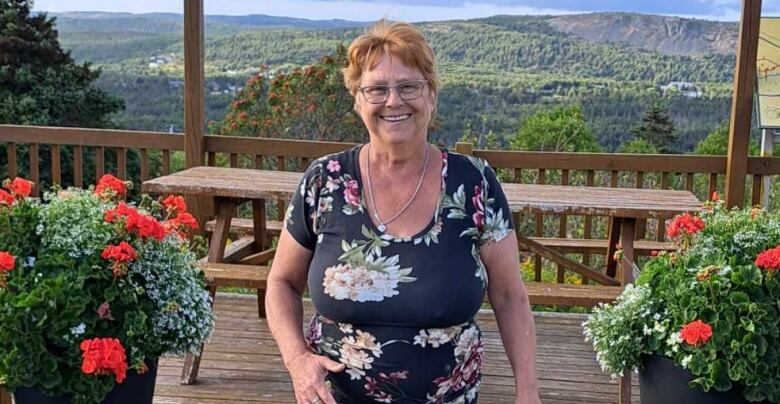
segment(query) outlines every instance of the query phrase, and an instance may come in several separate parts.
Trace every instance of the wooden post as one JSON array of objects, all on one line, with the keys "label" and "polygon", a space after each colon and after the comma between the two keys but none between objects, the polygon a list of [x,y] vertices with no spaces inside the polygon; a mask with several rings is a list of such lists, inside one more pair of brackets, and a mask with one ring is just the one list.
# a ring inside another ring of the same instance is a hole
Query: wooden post
[{"label": "wooden post", "polygon": [[468,142],[456,142],[455,147],[455,151],[458,153],[466,155],[472,155],[473,153],[473,144]]},{"label": "wooden post", "polygon": [[758,42],[761,6],[761,0],[743,0],[734,83],[729,132],[728,155],[725,182],[727,207],[742,207],[745,193],[745,184],[747,172],[747,161],[753,99],[754,83],[756,75],[756,59]]},{"label": "wooden post", "polygon": [[13,403],[12,398],[9,392],[3,388],[1,386],[0,388],[0,404],[11,404]]},{"label": "wooden post", "polygon": [[[205,106],[204,93],[205,89],[204,66],[204,42],[203,38],[204,22],[203,0],[184,0],[184,144],[186,168],[203,165],[203,158],[205,150],[204,130],[205,126]],[[204,229],[207,218],[213,213],[213,204],[209,198],[201,197],[187,197],[188,206]]]},{"label": "wooden post", "polygon": [[[772,157],[773,155],[774,135],[775,129],[764,129],[762,133],[761,150],[760,157]],[[761,186],[761,206],[768,210],[769,206],[769,198],[771,191],[772,176],[766,175],[761,177],[761,184],[754,184],[753,186]]]}]

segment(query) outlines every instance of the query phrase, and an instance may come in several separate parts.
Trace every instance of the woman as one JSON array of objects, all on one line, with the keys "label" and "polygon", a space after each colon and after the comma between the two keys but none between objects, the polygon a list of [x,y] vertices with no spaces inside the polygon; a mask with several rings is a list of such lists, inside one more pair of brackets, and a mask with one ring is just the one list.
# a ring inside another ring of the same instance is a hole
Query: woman
[{"label": "woman", "polygon": [[[487,291],[515,377],[518,403],[539,403],[535,367],[535,331],[527,294],[519,276],[517,243],[507,203],[493,170],[482,160],[448,152],[427,143],[427,127],[434,114],[439,83],[432,50],[418,30],[409,24],[380,22],[351,44],[344,79],[371,139],[367,144],[314,161],[307,171],[289,207],[268,282],[266,302],[268,322],[292,378],[298,403],[472,403],[477,401],[484,350],[480,332],[473,319]],[[304,337],[302,330],[302,294],[307,284],[316,312]]]}]

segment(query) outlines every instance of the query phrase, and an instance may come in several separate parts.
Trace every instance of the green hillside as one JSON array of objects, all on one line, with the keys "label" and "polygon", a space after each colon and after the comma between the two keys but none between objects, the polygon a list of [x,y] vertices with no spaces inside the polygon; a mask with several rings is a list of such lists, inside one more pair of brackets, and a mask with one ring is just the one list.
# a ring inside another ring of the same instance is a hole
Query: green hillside
[{"label": "green hillside", "polygon": [[[664,97],[680,134],[679,151],[686,151],[728,117],[730,83],[734,69],[734,54],[711,52],[697,54],[651,51],[626,43],[617,43],[561,32],[559,20],[554,26],[552,17],[518,17],[501,16],[478,20],[419,23],[435,50],[445,85],[438,105],[443,127],[432,137],[450,145],[466,131],[493,132],[502,138],[514,133],[521,120],[541,108],[564,104],[580,104],[587,120],[602,146],[611,151],[630,136],[630,129],[635,126],[654,97]],[[134,129],[164,130],[170,126],[181,127],[181,88],[175,83],[182,73],[182,38],[176,20],[170,15],[142,15],[135,19],[122,14],[106,21],[100,18],[62,18],[60,33],[63,44],[79,60],[91,61],[105,70],[100,86],[125,98],[128,109],[116,120],[121,126]],[[347,44],[363,30],[353,25],[334,29],[277,28],[285,24],[272,18],[261,19],[213,20],[208,20],[205,45],[208,82],[217,84],[207,94],[209,119],[220,119],[232,97],[228,85],[239,86],[262,64],[268,65],[273,70],[311,63],[323,55],[332,53],[339,44]],[[679,94],[662,95],[659,86],[672,81],[692,81],[703,94],[692,99]],[[654,21],[669,25],[669,17],[642,16],[645,29],[652,30]],[[732,25],[701,21],[706,29],[730,32]],[[614,30],[625,30],[620,24],[626,17],[608,19]],[[581,16],[578,24],[587,25],[583,18],[606,18],[602,14]],[[686,29],[696,30],[696,20],[684,20]],[[697,50],[709,45],[696,43]],[[678,49],[693,48],[683,43]],[[159,101],[149,105],[149,98]]]}]

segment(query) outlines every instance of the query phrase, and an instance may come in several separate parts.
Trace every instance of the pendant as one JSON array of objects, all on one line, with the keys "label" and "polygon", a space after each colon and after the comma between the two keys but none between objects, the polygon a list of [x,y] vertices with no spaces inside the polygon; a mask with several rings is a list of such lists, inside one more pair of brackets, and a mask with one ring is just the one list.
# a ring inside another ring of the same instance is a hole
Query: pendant
[{"label": "pendant", "polygon": [[377,227],[379,231],[384,233],[386,229],[386,226],[383,224],[379,224]]}]

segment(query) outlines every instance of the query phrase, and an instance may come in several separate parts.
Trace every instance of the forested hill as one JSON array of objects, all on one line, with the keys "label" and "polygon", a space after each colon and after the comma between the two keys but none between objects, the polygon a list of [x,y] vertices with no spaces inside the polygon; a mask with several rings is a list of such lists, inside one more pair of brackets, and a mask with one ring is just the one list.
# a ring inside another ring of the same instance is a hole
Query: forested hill
[{"label": "forested hill", "polygon": [[[736,24],[634,14],[605,13],[567,16],[502,16],[473,20],[424,23],[419,24],[431,40],[440,62],[484,67],[491,70],[504,70],[658,82],[679,81],[729,82],[733,73],[733,61]],[[254,15],[250,16],[207,16],[206,58],[215,69],[240,70],[266,64],[307,64],[353,38],[361,32],[364,23],[339,20],[313,21],[289,18]],[[181,16],[176,14],[58,13],[58,26],[65,43],[73,48],[76,57],[99,64],[141,62],[152,53],[181,53]]]},{"label": "forested hill", "polygon": [[[680,135],[679,150],[686,151],[728,117],[730,84],[734,69],[737,24],[615,12],[564,16],[497,16],[481,19],[418,23],[436,52],[445,85],[438,103],[443,124],[437,138],[450,144],[465,132],[494,133],[500,138],[512,135],[527,116],[552,105],[581,104],[586,119],[603,147],[610,151],[631,137],[631,128],[635,126],[652,100],[663,96]],[[100,86],[125,98],[128,109],[116,119],[120,126],[135,129],[165,130],[181,123],[181,91],[177,82],[183,71],[182,16],[177,14],[55,13],[62,43],[79,61],[90,61],[104,70]],[[207,110],[210,119],[222,119],[233,91],[264,63],[273,70],[311,63],[345,45],[362,32],[367,23],[337,20],[313,21],[290,18],[252,15],[248,16],[206,16],[205,56],[208,81]],[[676,92],[664,94],[660,87],[670,82],[692,82],[700,96],[688,97]],[[148,103],[149,96],[160,102]]]}]

